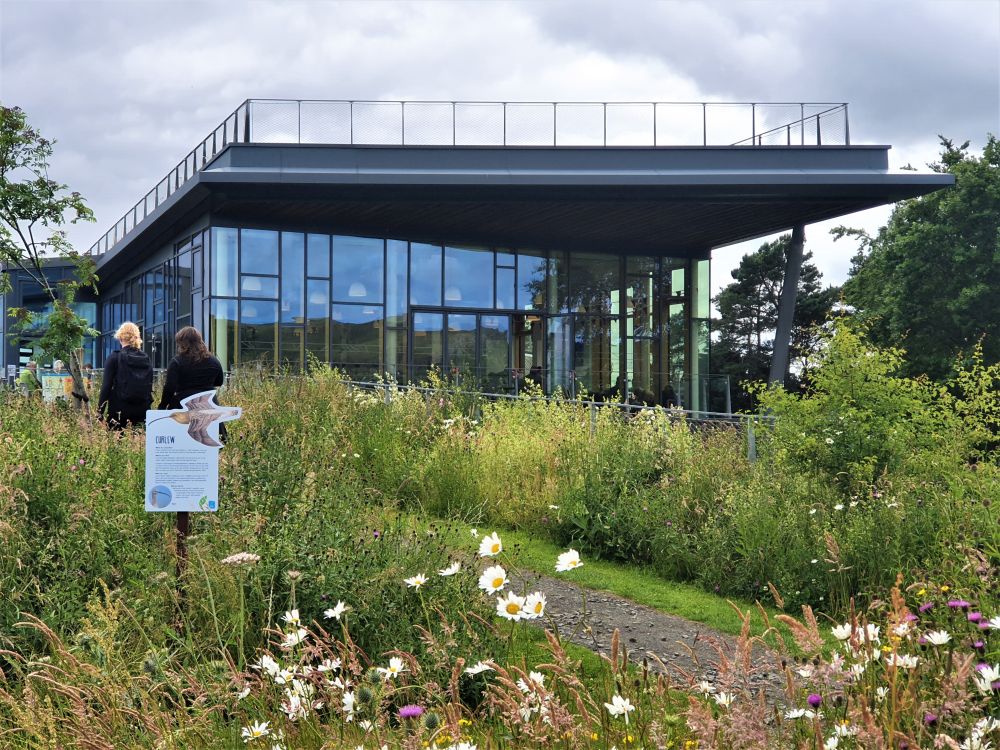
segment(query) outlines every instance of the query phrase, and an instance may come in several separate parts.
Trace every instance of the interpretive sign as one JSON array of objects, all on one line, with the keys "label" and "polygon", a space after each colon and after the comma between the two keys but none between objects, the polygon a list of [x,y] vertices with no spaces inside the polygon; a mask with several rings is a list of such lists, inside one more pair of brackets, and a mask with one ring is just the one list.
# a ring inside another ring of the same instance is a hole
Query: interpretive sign
[{"label": "interpretive sign", "polygon": [[146,447],[145,510],[151,512],[212,512],[218,510],[218,458],[222,443],[220,438],[220,423],[241,418],[242,408],[220,406],[215,403],[215,391],[207,391],[185,398],[178,410],[149,410],[146,414]]}]

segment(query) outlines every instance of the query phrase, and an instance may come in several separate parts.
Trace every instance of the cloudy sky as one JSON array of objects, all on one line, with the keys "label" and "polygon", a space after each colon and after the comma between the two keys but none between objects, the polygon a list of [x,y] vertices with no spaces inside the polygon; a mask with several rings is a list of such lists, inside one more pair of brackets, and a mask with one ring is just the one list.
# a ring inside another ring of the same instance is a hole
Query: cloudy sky
[{"label": "cloudy sky", "polygon": [[[849,101],[853,143],[892,143],[891,164],[924,167],[937,156],[937,133],[981,147],[987,132],[1000,133],[1000,0],[765,0],[628,2],[624,0],[537,0],[533,2],[279,2],[228,0],[224,2],[0,0],[0,96],[5,104],[23,107],[43,134],[58,141],[50,175],[87,196],[99,222],[72,230],[71,238],[81,249],[89,246],[245,98],[602,101]],[[807,242],[828,282],[843,281],[854,247],[830,241],[827,224],[807,228]],[[726,283],[740,256],[760,243],[716,250],[713,275],[716,287]],[[888,218],[888,209],[877,209],[835,221],[874,230]]]}]

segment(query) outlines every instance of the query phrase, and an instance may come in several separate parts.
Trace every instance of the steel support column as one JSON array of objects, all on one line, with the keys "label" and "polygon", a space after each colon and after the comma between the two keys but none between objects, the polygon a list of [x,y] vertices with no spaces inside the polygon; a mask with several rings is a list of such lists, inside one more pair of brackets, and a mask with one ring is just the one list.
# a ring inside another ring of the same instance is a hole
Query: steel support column
[{"label": "steel support column", "polygon": [[784,383],[788,369],[790,339],[794,316],[799,278],[803,259],[804,237],[804,224],[794,226],[785,266],[783,283],[778,312],[778,319],[773,348],[771,366],[768,380],[769,384]]}]

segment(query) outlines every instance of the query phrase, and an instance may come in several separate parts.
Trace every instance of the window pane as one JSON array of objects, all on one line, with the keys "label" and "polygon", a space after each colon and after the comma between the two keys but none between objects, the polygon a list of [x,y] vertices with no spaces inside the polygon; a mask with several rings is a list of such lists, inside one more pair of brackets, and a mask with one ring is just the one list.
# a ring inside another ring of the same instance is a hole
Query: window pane
[{"label": "window pane", "polygon": [[474,382],[479,378],[476,369],[476,315],[470,314],[449,314],[447,318],[448,329],[447,348],[447,356],[448,376],[460,382]]},{"label": "window pane", "polygon": [[508,267],[513,268],[515,265],[515,257],[513,253],[498,250],[496,253],[496,263],[498,267]]},{"label": "window pane", "polygon": [[492,250],[446,247],[445,252],[445,277],[444,306],[457,307],[492,308],[494,300],[493,279],[494,263]]},{"label": "window pane", "polygon": [[544,301],[546,261],[543,253],[519,252],[517,258],[517,300],[516,304],[519,309],[544,309]]},{"label": "window pane", "polygon": [[479,332],[480,338],[480,366],[479,379],[486,392],[507,392],[511,387],[509,358],[510,346],[510,317],[506,315],[482,315]]},{"label": "window pane", "polygon": [[348,302],[382,302],[383,286],[383,264],[384,240],[376,239],[342,236],[333,236],[333,260],[332,275],[334,300]]},{"label": "window pane", "polygon": [[611,314],[618,301],[620,285],[619,278],[619,258],[615,256],[579,253],[571,256],[569,308],[576,312],[603,315]]},{"label": "window pane", "polygon": [[276,361],[278,329],[278,304],[274,302],[252,300],[240,302],[239,351],[239,362],[241,366],[257,361],[272,365]]},{"label": "window pane", "polygon": [[496,307],[499,309],[511,309],[515,307],[515,270],[508,268],[497,268],[496,273]]},{"label": "window pane", "polygon": [[405,326],[407,277],[408,245],[405,241],[389,240],[387,244],[386,301],[387,326]]},{"label": "window pane", "polygon": [[306,339],[305,343],[307,351],[322,363],[330,363],[329,350],[330,316],[329,303],[329,280],[308,280],[307,285],[307,310]]},{"label": "window pane", "polygon": [[225,228],[213,228],[211,250],[212,294],[218,296],[235,296],[237,285],[237,230]]},{"label": "window pane", "polygon": [[410,243],[410,304],[415,305],[440,306],[442,298],[442,248],[438,246],[416,243]]},{"label": "window pane", "polygon": [[547,334],[548,379],[546,391],[551,392],[557,388],[561,388],[565,394],[571,395],[575,394],[575,382],[573,376],[573,348],[571,320],[569,316],[554,316],[548,319]]},{"label": "window pane", "polygon": [[435,313],[418,313],[413,316],[412,351],[412,358],[413,370],[411,376],[414,381],[420,381],[432,367],[441,368],[443,359],[443,315]]},{"label": "window pane", "polygon": [[574,366],[575,377],[577,384],[577,393],[585,392],[601,398],[616,398],[619,394],[611,389],[621,386],[617,381],[617,363],[612,355],[612,343],[611,320],[606,318],[577,317],[575,321]]},{"label": "window pane", "polygon": [[407,330],[398,328],[387,328],[385,345],[386,357],[385,371],[399,382],[406,382],[409,378],[407,364]]},{"label": "window pane", "polygon": [[202,252],[199,250],[195,250],[192,255],[192,287],[200,289],[202,286]]},{"label": "window pane", "polygon": [[286,323],[295,323],[300,325],[304,322],[305,308],[305,297],[304,293],[305,277],[304,235],[295,233],[282,232],[281,263],[282,272],[281,281],[281,322]]},{"label": "window pane", "polygon": [[[177,277],[178,281],[177,290],[177,315],[179,317],[191,314],[192,269],[192,255],[186,252],[179,255],[177,261]],[[181,327],[179,323],[177,327]]]},{"label": "window pane", "polygon": [[352,378],[365,379],[382,372],[382,335],[383,323],[381,306],[366,305],[334,304],[331,310],[333,347],[332,358],[335,366],[342,369]]},{"label": "window pane", "polygon": [[309,234],[307,242],[308,250],[308,261],[307,272],[310,277],[319,277],[328,278],[330,269],[330,239],[329,235],[314,234]]},{"label": "window pane", "polygon": [[241,244],[240,251],[241,273],[278,275],[278,231],[243,229],[240,232]]},{"label": "window pane", "polygon": [[276,277],[260,276],[250,276],[244,275],[241,279],[241,285],[240,292],[242,296],[247,297],[270,299],[276,299],[278,295],[278,280]]},{"label": "window pane", "polygon": [[692,262],[692,300],[694,307],[691,317],[707,319],[711,316],[710,305],[711,282],[710,267],[710,261],[706,259]]},{"label": "window pane", "polygon": [[304,326],[282,324],[280,332],[279,366],[295,371],[301,370],[303,364],[304,350]]},{"label": "window pane", "polygon": [[237,306],[236,300],[212,300],[211,305],[211,311],[209,323],[209,345],[215,355],[227,370],[231,369],[235,362],[236,348]]}]

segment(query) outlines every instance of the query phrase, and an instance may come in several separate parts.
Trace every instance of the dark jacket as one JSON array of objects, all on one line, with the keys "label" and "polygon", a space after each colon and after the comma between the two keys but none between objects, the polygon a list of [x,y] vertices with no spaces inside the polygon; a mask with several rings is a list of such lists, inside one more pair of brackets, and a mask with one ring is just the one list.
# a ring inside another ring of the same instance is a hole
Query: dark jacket
[{"label": "dark jacket", "polygon": [[106,418],[111,426],[122,427],[133,424],[143,424],[145,420],[145,413],[152,403],[152,392],[144,403],[128,403],[121,400],[116,393],[116,381],[119,367],[125,366],[122,362],[123,352],[131,356],[147,356],[136,347],[124,347],[111,353],[105,363],[102,387],[98,398],[98,412],[101,418]]},{"label": "dark jacket", "polygon": [[224,381],[223,369],[217,357],[210,355],[205,359],[197,362],[177,356],[172,359],[168,366],[162,396],[158,408],[162,410],[167,409],[180,409],[182,400],[197,393],[212,390],[222,385]]}]

